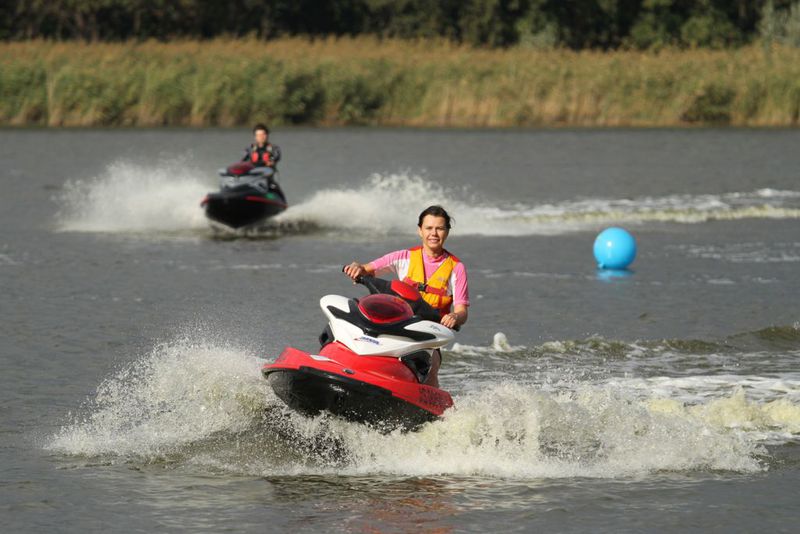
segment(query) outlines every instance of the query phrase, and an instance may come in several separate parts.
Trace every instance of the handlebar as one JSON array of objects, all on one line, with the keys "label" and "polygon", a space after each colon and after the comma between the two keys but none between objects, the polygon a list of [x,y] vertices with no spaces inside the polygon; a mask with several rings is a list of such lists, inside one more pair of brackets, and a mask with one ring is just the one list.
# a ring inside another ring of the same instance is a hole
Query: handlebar
[{"label": "handlebar", "polygon": [[[424,319],[439,323],[441,318],[439,314],[431,305],[421,298],[414,300],[409,299],[397,294],[392,288],[392,282],[369,275],[363,275],[355,278],[355,283],[363,285],[369,290],[370,294],[387,294],[396,296],[401,298],[409,304],[414,314]],[[451,329],[459,332],[461,325],[457,325]],[[342,271],[343,272],[347,266],[343,266]]]},{"label": "handlebar", "polygon": [[[396,294],[392,291],[390,282],[371,275],[363,275],[358,277],[354,281],[355,283],[363,285],[369,290],[370,294],[378,294],[382,293],[387,294]],[[346,266],[342,266],[342,272],[345,272]]]}]

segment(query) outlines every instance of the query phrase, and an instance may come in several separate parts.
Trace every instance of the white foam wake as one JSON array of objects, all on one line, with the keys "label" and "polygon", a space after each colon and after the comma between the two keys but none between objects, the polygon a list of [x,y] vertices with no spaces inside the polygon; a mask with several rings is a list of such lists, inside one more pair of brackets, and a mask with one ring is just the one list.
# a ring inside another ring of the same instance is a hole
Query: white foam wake
[{"label": "white foam wake", "polygon": [[[614,199],[594,198],[544,204],[504,203],[465,189],[448,189],[414,173],[374,174],[358,187],[332,187],[314,192],[306,199],[293,205],[263,229],[270,233],[328,230],[347,230],[342,235],[411,234],[416,232],[416,215],[431,204],[443,204],[455,219],[455,232],[461,235],[494,235],[499,236],[550,235],[593,228],[611,224],[636,224],[653,221],[658,222],[699,223],[707,221],[752,218],[800,218],[800,192],[763,189],[747,193],[734,193]],[[115,162],[101,175],[91,179],[68,182],[58,201],[60,206],[58,222],[60,230],[83,232],[126,232],[137,233],[193,231],[209,227],[198,202],[214,185],[207,172],[187,167],[179,160],[150,166],[143,166],[125,162]]]},{"label": "white foam wake", "polygon": [[449,211],[460,214],[457,223],[461,233],[475,233],[475,229],[471,230],[471,214],[476,210],[463,200],[466,194],[449,191],[437,184],[425,180],[419,176],[405,173],[383,175],[373,174],[362,186],[347,188],[330,188],[317,191],[308,199],[294,206],[276,218],[279,223],[311,223],[318,227],[333,229],[339,228],[352,230],[358,233],[381,234],[407,234],[415,231],[417,214],[432,204],[446,205]]},{"label": "white foam wake", "polygon": [[[481,369],[489,361],[516,376],[535,378],[543,390],[561,393],[574,390],[576,384],[605,389],[641,403],[650,411],[657,411],[694,418],[717,430],[734,429],[748,433],[749,439],[762,443],[781,443],[800,440],[800,376],[790,362],[796,361],[798,351],[789,351],[781,357],[765,352],[696,353],[688,347],[680,351],[660,343],[643,345],[592,339],[581,342],[548,342],[537,347],[511,346],[503,334],[497,332],[490,346],[454,345],[448,359],[460,376],[482,376]],[[767,377],[755,373],[765,365],[771,365],[771,372]],[[737,374],[730,373],[733,363],[737,369]],[[698,368],[706,369],[705,373],[697,373]]]},{"label": "white foam wake", "polygon": [[[74,416],[47,444],[47,449],[74,456],[102,457],[137,462],[174,461],[251,475],[331,473],[358,474],[392,473],[404,476],[471,475],[524,479],[547,477],[620,477],[664,471],[715,470],[750,472],[762,469],[764,431],[781,430],[789,441],[800,429],[800,408],[788,399],[766,402],[748,399],[742,392],[707,388],[695,404],[682,400],[689,387],[677,380],[649,391],[658,380],[586,380],[566,377],[560,384],[541,383],[526,375],[487,370],[497,375],[493,383],[465,388],[454,397],[456,406],[440,421],[426,425],[418,432],[383,434],[363,426],[344,422],[279,415],[277,423],[294,425],[291,440],[261,424],[275,412],[276,401],[259,372],[260,361],[250,352],[220,343],[180,338],[161,344],[103,382],[78,416]],[[314,457],[315,446],[300,446],[299,440],[315,441],[322,429],[345,455],[345,464],[331,464]],[[520,357],[520,349],[499,336],[496,342],[499,357]],[[705,381],[697,376],[690,389],[704,388]]]},{"label": "white foam wake", "polygon": [[465,190],[450,190],[410,173],[372,175],[362,186],[351,188],[332,188],[321,190],[277,218],[278,222],[332,229],[344,229],[356,234],[407,234],[416,232],[414,216],[431,204],[442,204],[456,220],[454,232],[463,235],[549,235],[588,229],[608,224],[635,224],[647,222],[701,223],[711,220],[732,220],[750,218],[800,218],[799,192],[763,189],[748,193],[735,193],[613,199],[596,198],[535,205],[520,203],[502,205],[488,198],[468,194]]},{"label": "white foam wake", "polygon": [[61,196],[57,200],[59,204],[58,226],[61,231],[86,232],[171,232],[204,228],[208,226],[199,204],[205,194],[214,187],[198,178],[205,173],[174,162],[150,166],[143,166],[125,162],[115,162],[101,175],[90,179],[67,182]]},{"label": "white foam wake", "polygon": [[544,392],[539,387],[517,383],[506,383],[456,398],[456,408],[447,413],[443,421],[428,425],[416,434],[397,434],[386,436],[375,433],[362,433],[347,440],[357,459],[350,470],[354,473],[388,472],[395,474],[424,476],[446,474],[496,476],[506,478],[557,478],[581,476],[611,478],[663,471],[709,470],[754,471],[763,469],[756,458],[761,448],[744,435],[714,427],[701,418],[677,412],[671,413],[650,409],[646,403],[636,401],[613,388],[578,385],[572,391],[561,393]]},{"label": "white foam wake", "polygon": [[183,446],[205,439],[217,432],[235,432],[247,427],[264,408],[266,391],[260,375],[257,360],[242,350],[213,343],[179,339],[153,347],[152,352],[136,360],[103,382],[82,412],[60,430],[47,445],[49,449],[75,455],[110,455],[124,457],[134,456],[152,458],[175,453]]}]

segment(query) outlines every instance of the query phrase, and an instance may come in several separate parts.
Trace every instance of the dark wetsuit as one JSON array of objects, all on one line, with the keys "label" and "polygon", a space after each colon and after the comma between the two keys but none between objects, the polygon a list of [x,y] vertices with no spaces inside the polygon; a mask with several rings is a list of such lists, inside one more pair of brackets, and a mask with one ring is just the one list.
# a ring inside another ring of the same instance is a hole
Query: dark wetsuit
[{"label": "dark wetsuit", "polygon": [[256,166],[266,166],[274,168],[281,158],[281,151],[279,147],[268,142],[264,147],[259,147],[254,144],[246,148],[242,161],[248,161],[252,163]]}]

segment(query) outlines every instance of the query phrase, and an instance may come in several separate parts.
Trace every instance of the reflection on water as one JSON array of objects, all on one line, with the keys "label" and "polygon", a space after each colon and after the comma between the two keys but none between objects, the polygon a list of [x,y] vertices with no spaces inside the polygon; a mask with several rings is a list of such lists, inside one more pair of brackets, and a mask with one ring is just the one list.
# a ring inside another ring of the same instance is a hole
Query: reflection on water
[{"label": "reflection on water", "polygon": [[464,487],[449,481],[426,478],[398,479],[378,477],[295,477],[267,478],[275,499],[291,506],[298,505],[304,509],[312,508],[304,514],[319,514],[335,524],[359,531],[369,531],[381,526],[403,531],[450,532],[453,527],[441,526],[442,520],[452,516],[458,509],[458,496],[464,491]]},{"label": "reflection on water", "polygon": [[618,279],[624,279],[633,276],[634,271],[630,269],[597,269],[596,274],[597,280],[607,282],[611,282]]}]

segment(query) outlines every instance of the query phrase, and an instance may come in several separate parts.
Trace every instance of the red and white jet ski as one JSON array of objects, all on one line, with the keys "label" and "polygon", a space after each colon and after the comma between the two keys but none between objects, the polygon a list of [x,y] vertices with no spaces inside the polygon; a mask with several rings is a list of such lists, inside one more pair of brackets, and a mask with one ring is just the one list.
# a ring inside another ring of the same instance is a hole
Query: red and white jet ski
[{"label": "red and white jet ski", "polygon": [[396,429],[412,430],[427,422],[434,421],[453,405],[452,397],[444,390],[423,384],[428,373],[433,352],[450,343],[454,337],[453,331],[439,323],[439,314],[424,301],[416,288],[397,280],[391,282],[371,277],[364,277],[358,281],[369,289],[371,294],[359,299],[327,294],[320,301],[320,305],[329,322],[328,326],[320,337],[320,350],[314,354],[287,346],[274,363],[263,366],[262,372],[279,398],[296,411],[311,416],[325,411],[345,419],[370,425],[385,431]]}]

